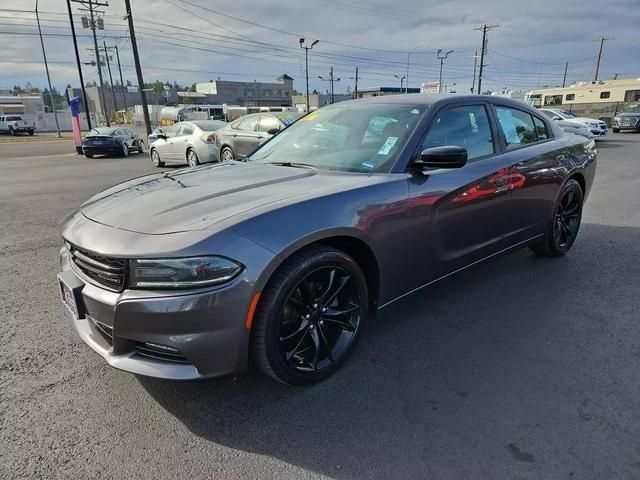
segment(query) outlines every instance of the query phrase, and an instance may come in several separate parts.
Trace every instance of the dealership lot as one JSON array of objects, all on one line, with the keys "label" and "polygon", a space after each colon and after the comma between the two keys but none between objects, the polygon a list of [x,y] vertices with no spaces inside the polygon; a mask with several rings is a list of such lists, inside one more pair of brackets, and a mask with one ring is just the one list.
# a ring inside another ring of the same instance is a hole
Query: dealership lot
[{"label": "dealership lot", "polygon": [[640,378],[637,367],[640,356],[640,297],[640,134],[614,134],[600,143],[598,171],[576,246],[566,258],[540,259],[522,250],[465,271],[384,310],[371,320],[352,358],[332,379],[309,389],[287,388],[255,374],[209,381],[180,383],[137,377],[110,368],[77,337],[58,298],[56,279],[60,221],[93,193],[116,182],[157,170],[146,156],[88,159],[70,153],[69,142],[0,144],[2,184],[0,191],[0,263],[3,293],[0,297],[0,477],[5,478],[183,478],[426,478],[441,479],[640,478]]}]

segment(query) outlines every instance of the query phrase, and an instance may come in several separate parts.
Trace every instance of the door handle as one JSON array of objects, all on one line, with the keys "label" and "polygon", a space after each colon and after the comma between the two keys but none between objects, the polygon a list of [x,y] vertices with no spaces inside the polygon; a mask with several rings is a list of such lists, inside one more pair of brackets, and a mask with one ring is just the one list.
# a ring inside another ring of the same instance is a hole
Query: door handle
[{"label": "door handle", "polygon": [[262,136],[260,136],[256,138],[260,139],[263,139],[265,137]]}]

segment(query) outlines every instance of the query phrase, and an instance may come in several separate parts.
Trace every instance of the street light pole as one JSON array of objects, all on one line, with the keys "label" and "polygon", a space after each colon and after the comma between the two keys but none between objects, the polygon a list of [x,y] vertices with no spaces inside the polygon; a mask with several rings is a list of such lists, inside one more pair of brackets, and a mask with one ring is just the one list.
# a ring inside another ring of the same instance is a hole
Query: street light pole
[{"label": "street light pole", "polygon": [[303,36],[299,41],[300,47],[305,50],[305,62],[306,84],[306,112],[308,113],[310,109],[309,94],[309,76],[308,57],[308,53],[313,47],[315,45],[320,42],[317,40],[313,41],[311,45],[307,46],[305,43],[305,39]]},{"label": "street light pole", "polygon": [[46,54],[42,35],[39,17],[38,8],[38,0],[36,0],[35,11],[39,33],[45,67],[49,89],[49,93],[52,109],[54,116],[56,127],[57,135],[60,139],[61,136],[57,114],[57,112],[53,96],[51,83]]},{"label": "street light pole", "polygon": [[400,93],[402,93],[403,89],[403,83],[406,77],[403,75],[404,76],[400,76],[396,74],[394,74],[394,77],[400,80]]},{"label": "street light pole", "polygon": [[407,54],[407,59],[406,74],[405,93],[408,93],[409,75],[410,55],[417,49],[423,46],[423,44],[421,44],[411,49]]},{"label": "street light pole", "polygon": [[453,53],[453,50],[447,51],[443,56],[442,53],[442,49],[438,49],[437,53],[437,57],[440,61],[440,71],[439,76],[438,93],[442,93],[442,84],[443,68],[444,62],[447,58],[449,54]]}]

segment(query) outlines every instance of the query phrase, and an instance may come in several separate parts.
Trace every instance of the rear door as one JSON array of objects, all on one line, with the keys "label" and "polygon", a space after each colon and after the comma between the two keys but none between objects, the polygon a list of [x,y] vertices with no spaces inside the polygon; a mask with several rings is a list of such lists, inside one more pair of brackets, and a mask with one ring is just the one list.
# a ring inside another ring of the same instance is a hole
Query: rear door
[{"label": "rear door", "polygon": [[468,153],[468,162],[464,167],[452,169],[437,169],[413,173],[409,180],[410,199],[413,222],[412,231],[413,242],[420,252],[416,262],[422,266],[414,271],[414,284],[423,284],[456,270],[505,248],[510,231],[510,201],[509,182],[512,162],[509,155],[502,154],[496,133],[496,126],[488,102],[477,101],[444,106],[433,116],[419,151],[434,147],[449,145],[464,147]]},{"label": "rear door", "polygon": [[241,119],[236,130],[234,130],[232,136],[234,136],[233,141],[235,153],[239,158],[243,158],[256,148],[260,141],[257,136],[265,136],[257,131],[258,123],[260,115],[256,114],[248,115]]},{"label": "rear door", "polygon": [[569,160],[570,151],[561,139],[555,139],[548,118],[513,106],[494,104],[494,109],[499,127],[500,140],[505,151],[511,156],[513,167],[510,177],[510,188],[512,192],[511,217],[514,241],[523,241],[543,233],[564,176],[562,172],[564,163]]}]

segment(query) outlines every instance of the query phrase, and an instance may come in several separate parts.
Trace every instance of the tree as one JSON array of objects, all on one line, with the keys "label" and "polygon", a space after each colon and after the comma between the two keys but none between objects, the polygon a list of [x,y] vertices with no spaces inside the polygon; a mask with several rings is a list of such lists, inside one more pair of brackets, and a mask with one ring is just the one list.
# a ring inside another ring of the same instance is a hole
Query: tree
[{"label": "tree", "polygon": [[189,92],[195,92],[197,91],[196,86],[196,85],[194,82],[189,89]]}]

